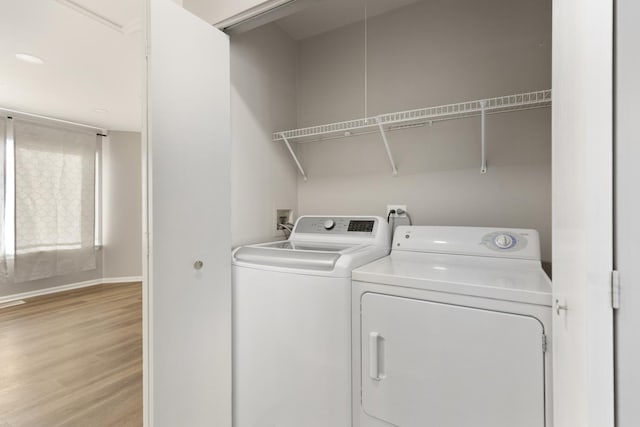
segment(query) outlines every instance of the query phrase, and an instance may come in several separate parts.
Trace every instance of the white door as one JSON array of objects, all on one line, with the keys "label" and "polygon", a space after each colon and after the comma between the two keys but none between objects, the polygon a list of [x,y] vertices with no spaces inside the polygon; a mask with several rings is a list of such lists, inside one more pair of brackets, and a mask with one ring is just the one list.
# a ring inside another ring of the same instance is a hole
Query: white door
[{"label": "white door", "polygon": [[552,121],[553,159],[553,295],[558,304],[553,323],[554,385],[554,427],[610,427],[614,426],[613,397],[613,321],[611,301],[612,237],[612,68],[613,0],[553,0],[553,105]]},{"label": "white door", "polygon": [[362,407],[366,414],[396,426],[409,427],[441,426],[454,427],[545,427],[543,325],[533,317],[369,293],[362,297],[361,355]]},{"label": "white door", "polygon": [[640,341],[638,337],[638,326],[640,322],[640,270],[638,242],[640,242],[640,199],[638,191],[640,180],[640,169],[637,164],[640,157],[640,135],[638,131],[638,108],[637,103],[640,98],[640,51],[637,44],[640,39],[640,2],[636,0],[619,0],[616,4],[616,92],[615,191],[616,195],[615,214],[615,268],[620,272],[621,286],[621,296],[620,307],[616,314],[616,427],[636,427],[640,419],[640,405],[638,405],[638,392],[640,388]]},{"label": "white door", "polygon": [[150,258],[149,263],[149,364],[148,379],[151,408],[148,425],[155,427],[204,426],[226,427],[231,425],[231,347],[230,236],[230,113],[229,42],[227,36],[169,0],[149,0],[148,129]]}]

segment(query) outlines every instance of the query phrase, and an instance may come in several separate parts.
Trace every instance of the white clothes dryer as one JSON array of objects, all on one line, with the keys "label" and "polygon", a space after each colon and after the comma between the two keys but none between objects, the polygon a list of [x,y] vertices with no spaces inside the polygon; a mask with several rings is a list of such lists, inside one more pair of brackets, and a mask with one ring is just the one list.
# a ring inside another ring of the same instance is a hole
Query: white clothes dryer
[{"label": "white clothes dryer", "polygon": [[351,427],[351,407],[351,272],[355,268],[387,255],[390,249],[390,229],[386,221],[380,217],[304,216],[298,219],[288,240],[242,247],[235,250],[232,257],[233,292],[233,423],[236,427]]},{"label": "white clothes dryer", "polygon": [[352,323],[353,349],[353,403],[354,427],[470,427],[551,427],[551,334],[551,283],[541,267],[538,233],[534,230],[463,227],[409,227],[396,227],[390,255],[353,271]]}]

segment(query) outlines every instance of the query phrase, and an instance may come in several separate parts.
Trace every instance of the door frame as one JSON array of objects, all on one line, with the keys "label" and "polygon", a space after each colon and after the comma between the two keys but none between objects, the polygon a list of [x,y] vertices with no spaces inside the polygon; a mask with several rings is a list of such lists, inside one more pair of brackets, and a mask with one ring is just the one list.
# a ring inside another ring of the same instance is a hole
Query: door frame
[{"label": "door frame", "polygon": [[553,55],[552,170],[553,178],[552,201],[553,288],[555,306],[553,318],[554,390],[554,426],[559,427],[578,425],[583,426],[614,427],[613,309],[611,303],[613,253],[613,0],[553,0]]},{"label": "door frame", "polygon": [[[149,9],[151,0],[145,0],[144,27],[145,38],[144,49],[145,60],[143,92],[143,124],[142,128],[143,150],[143,211],[142,215],[143,227],[143,320],[143,412],[144,426],[148,426],[153,403],[153,379],[149,372],[153,362],[153,355],[149,344],[149,337],[152,330],[152,326],[149,320],[153,312],[153,306],[150,297],[152,279],[150,272],[152,265],[149,259],[149,247],[152,243],[149,234],[149,230],[153,223],[153,215],[150,209],[152,198],[149,190],[152,184],[152,179],[149,175],[151,148],[149,144],[149,113],[147,104],[148,96],[148,76],[149,70],[147,58],[149,31]],[[610,388],[608,385],[603,393],[610,394],[612,400],[599,410],[603,418],[613,421],[613,383]],[[571,20],[567,16],[559,17],[554,17],[555,22],[553,39],[555,45],[556,33],[556,26],[569,25]],[[605,368],[613,370],[613,342],[605,343],[606,351],[596,350],[602,354],[610,353],[611,363]],[[612,4],[613,0],[589,0],[588,7],[596,10],[598,5],[605,5]],[[569,71],[554,71],[555,80],[561,78],[568,80],[576,77]],[[553,0],[554,12],[560,3],[566,3],[566,0]],[[561,265],[562,261],[558,259],[554,264],[554,270]],[[554,99],[554,108],[559,108],[555,98]],[[604,14],[600,19],[606,20],[608,14]],[[578,2],[574,0],[575,6],[579,8]],[[554,377],[559,373],[554,370]],[[553,241],[557,238],[554,232]],[[558,405],[554,405],[555,409],[558,410]],[[586,115],[583,119],[590,119]],[[554,140],[557,138],[554,131]],[[576,61],[573,65],[579,65]],[[608,383],[608,379],[603,382]],[[559,425],[555,427],[563,427]]]}]

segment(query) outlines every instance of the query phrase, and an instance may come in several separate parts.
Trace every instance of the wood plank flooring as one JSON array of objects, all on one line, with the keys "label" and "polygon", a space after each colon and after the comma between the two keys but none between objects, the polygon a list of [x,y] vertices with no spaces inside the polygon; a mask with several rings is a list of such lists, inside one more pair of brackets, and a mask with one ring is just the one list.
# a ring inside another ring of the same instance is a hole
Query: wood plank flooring
[{"label": "wood plank flooring", "polygon": [[26,304],[0,309],[0,427],[44,427],[67,426],[98,427],[117,426],[142,426],[142,301],[140,283],[102,285],[28,299]]}]

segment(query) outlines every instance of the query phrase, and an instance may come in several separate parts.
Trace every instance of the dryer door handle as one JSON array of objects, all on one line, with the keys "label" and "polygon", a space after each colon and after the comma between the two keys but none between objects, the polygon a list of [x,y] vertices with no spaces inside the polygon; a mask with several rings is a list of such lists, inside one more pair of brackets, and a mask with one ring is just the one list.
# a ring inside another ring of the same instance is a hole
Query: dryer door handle
[{"label": "dryer door handle", "polygon": [[371,379],[378,381],[382,379],[379,372],[379,341],[381,337],[378,332],[369,332],[369,375]]}]

